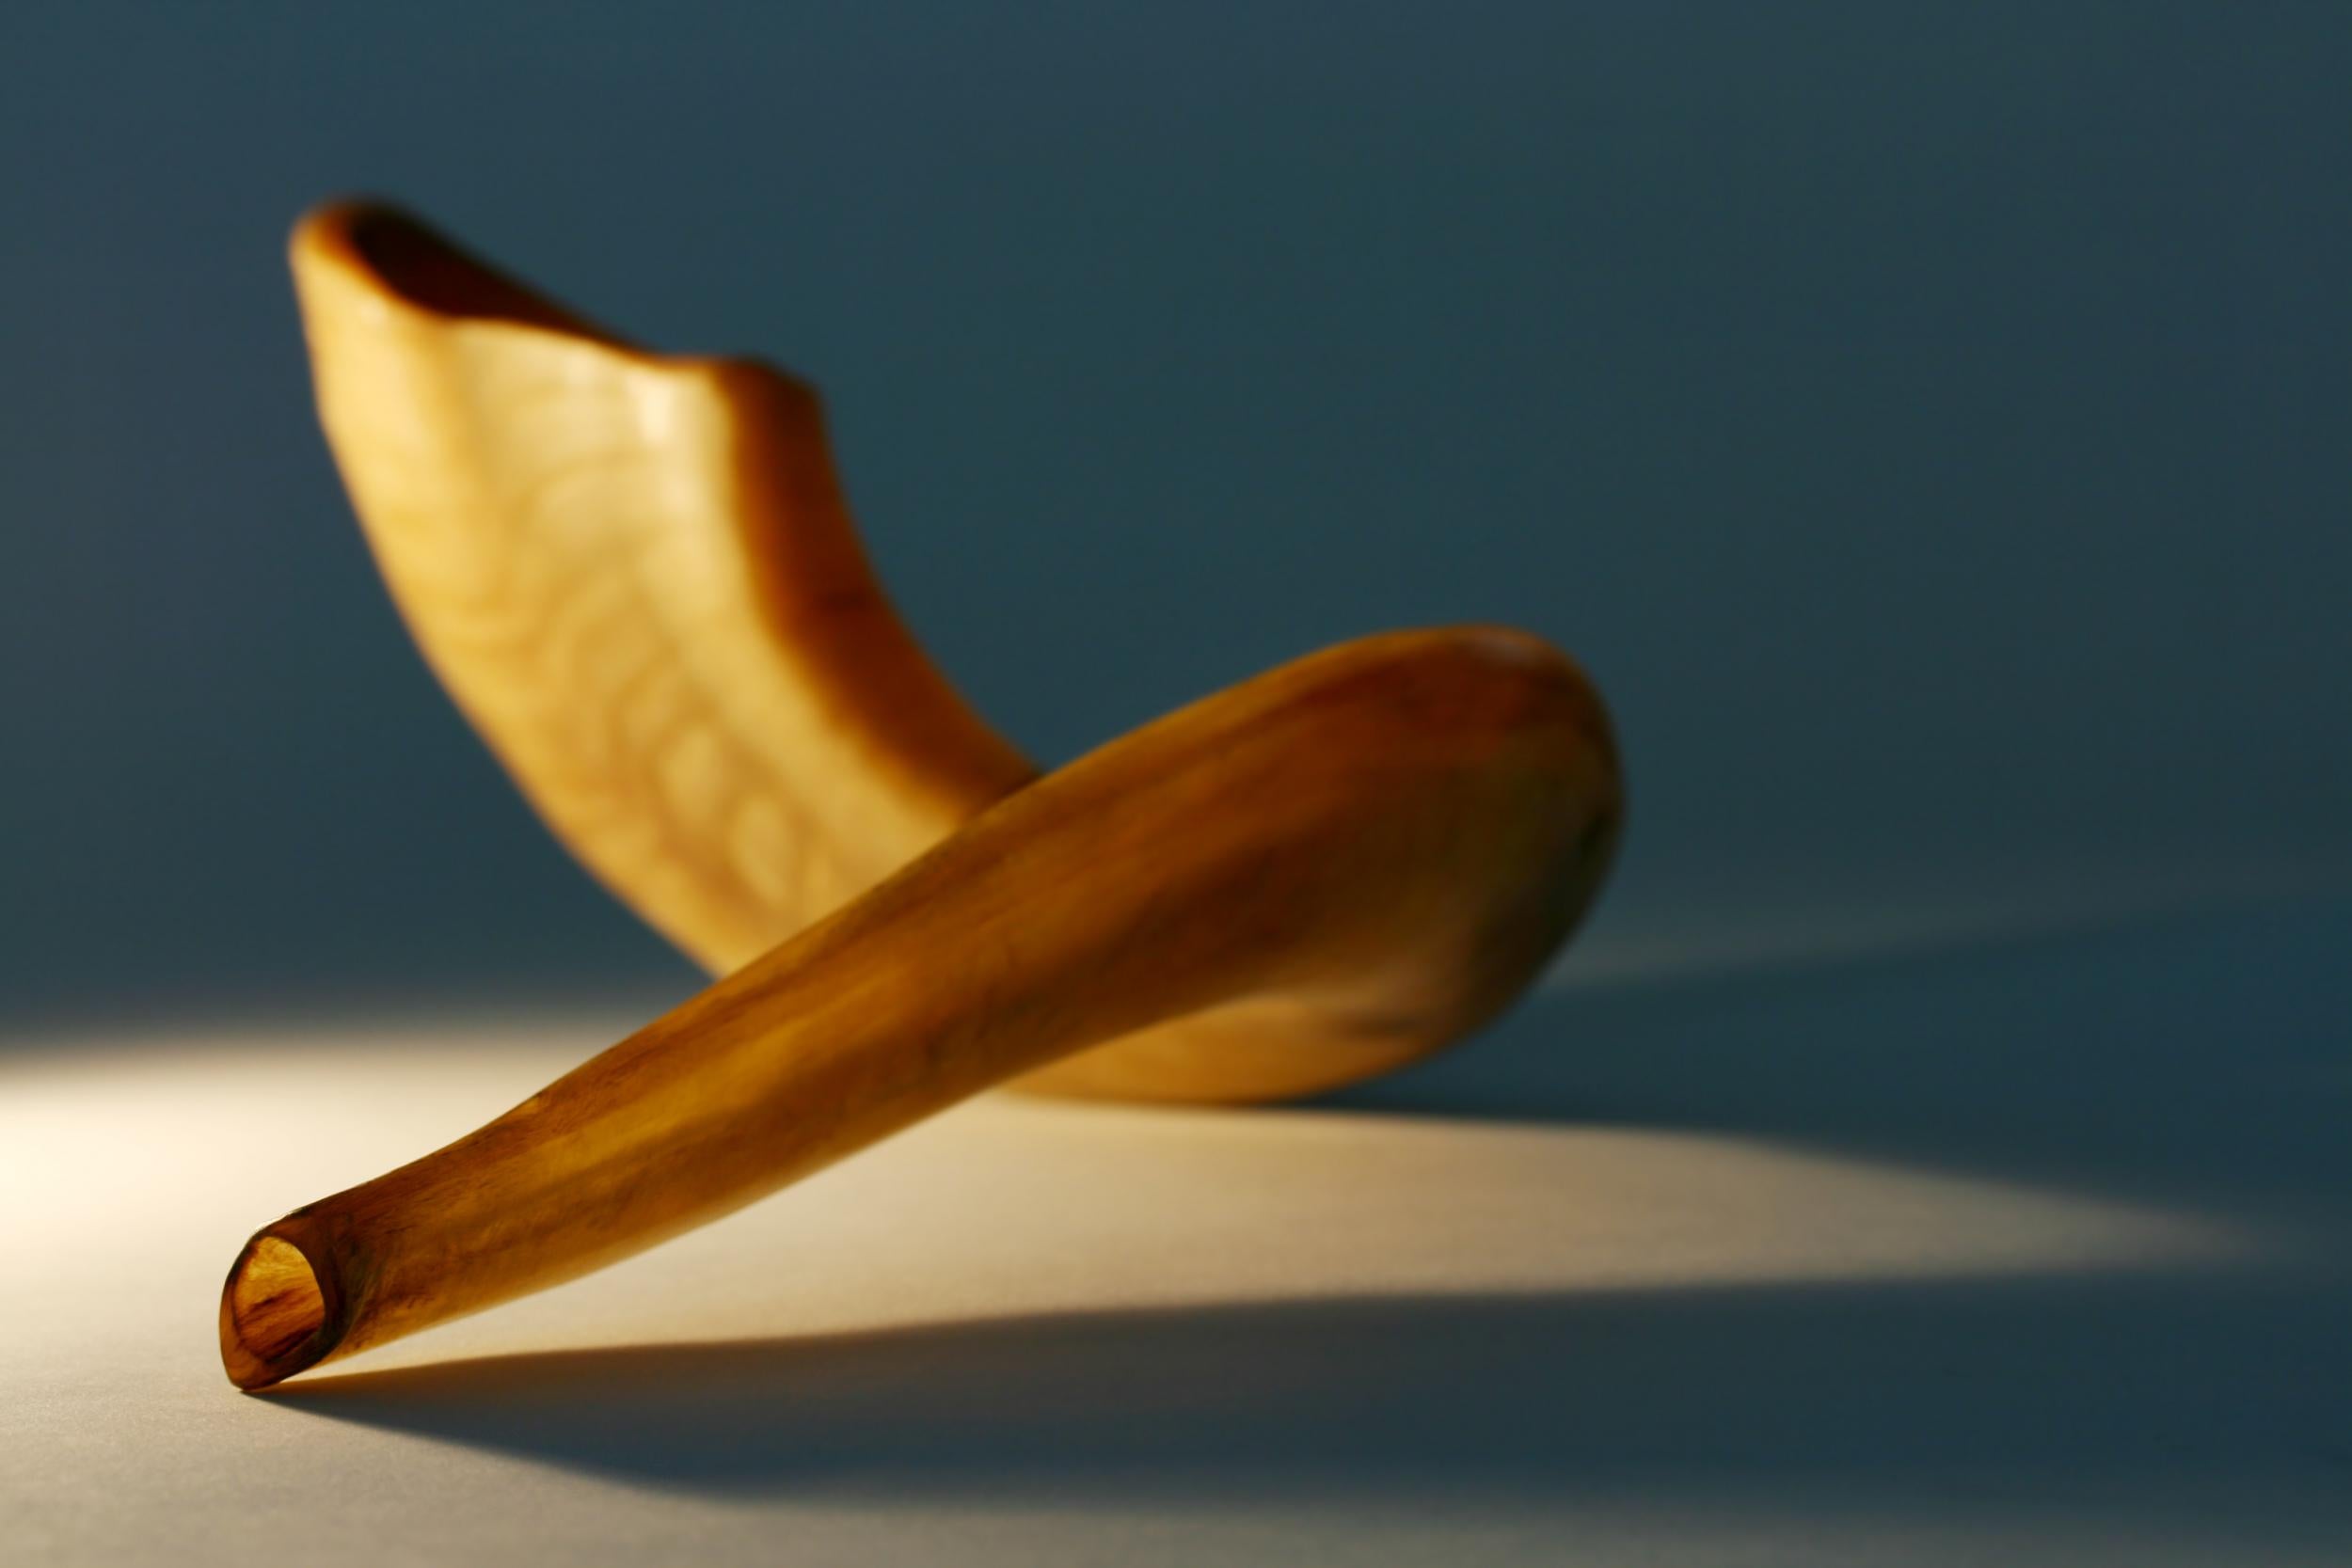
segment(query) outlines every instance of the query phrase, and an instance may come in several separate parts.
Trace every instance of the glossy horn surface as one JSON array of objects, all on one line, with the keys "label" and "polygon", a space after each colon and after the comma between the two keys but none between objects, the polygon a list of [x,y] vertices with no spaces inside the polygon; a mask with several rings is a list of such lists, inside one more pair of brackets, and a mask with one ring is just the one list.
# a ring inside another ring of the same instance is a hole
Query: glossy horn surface
[{"label": "glossy horn surface", "polygon": [[1603,879],[1622,817],[1607,721],[1586,682],[1558,653],[1518,633],[1470,628],[1385,635],[1325,651],[1179,710],[1010,795],[867,893],[470,1135],[388,1175],[295,1212],[249,1241],[224,1287],[219,1328],[231,1380],[259,1388],[330,1358],[587,1272],[758,1197],[970,1095],[1122,1037],[1178,1053],[1191,1026],[1221,1051],[1279,1036],[1266,1051],[1354,1072],[1417,1058],[1485,1021],[1538,973]]}]

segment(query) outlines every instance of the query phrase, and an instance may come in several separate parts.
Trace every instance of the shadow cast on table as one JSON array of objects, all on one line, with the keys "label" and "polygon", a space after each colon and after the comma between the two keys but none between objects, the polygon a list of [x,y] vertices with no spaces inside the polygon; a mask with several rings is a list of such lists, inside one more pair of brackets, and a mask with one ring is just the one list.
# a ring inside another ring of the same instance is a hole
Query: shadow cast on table
[{"label": "shadow cast on table", "polygon": [[1356,1298],[1054,1315],[791,1338],[554,1352],[311,1378],[269,1396],[287,1418],[361,1424],[686,1494],[1025,1498],[1160,1497],[1236,1504],[1299,1495],[1443,1504],[1483,1497],[1691,1503],[1741,1497],[1786,1508],[2042,1508],[2128,1525],[2352,1545],[2352,1258],[2345,1253],[2347,911],[2214,929],[2166,929],[1789,975],[1547,997],[1460,1057],[1333,1103],[1382,1111],[1713,1129],[2233,1212],[2279,1244],[2247,1266],[1486,1296]]},{"label": "shadow cast on table", "polygon": [[1721,1132],[2016,1180],[2071,1185],[2137,1201],[2193,1206],[2342,1235],[2352,1195],[2352,900],[2330,901],[1816,967],[1567,990],[1536,996],[1481,1037],[1414,1070],[1330,1098],[1325,1108]]},{"label": "shadow cast on table", "polygon": [[314,1378],[266,1397],[289,1418],[362,1423],[671,1490],[700,1494],[1022,1498],[1513,1496],[1543,1499],[1767,1494],[1790,1507],[1824,1497],[1890,1501],[1937,1496],[1956,1480],[2014,1501],[2104,1506],[2186,1521],[2231,1512],[2254,1485],[2271,1524],[2352,1532],[2344,1290],[2249,1275],[2175,1275],[1302,1302],[1042,1316],[796,1338],[541,1353]]}]

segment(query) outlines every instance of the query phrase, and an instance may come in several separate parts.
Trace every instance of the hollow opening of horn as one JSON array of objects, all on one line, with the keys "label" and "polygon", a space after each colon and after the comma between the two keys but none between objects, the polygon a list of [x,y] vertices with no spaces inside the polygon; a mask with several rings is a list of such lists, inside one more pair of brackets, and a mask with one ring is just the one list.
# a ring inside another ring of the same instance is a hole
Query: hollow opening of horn
[{"label": "hollow opening of horn", "polygon": [[417,307],[446,316],[500,321],[556,329],[575,329],[580,324],[568,313],[412,219],[389,209],[369,208],[351,215],[346,231],[354,254],[385,286]]},{"label": "hollow opening of horn", "polygon": [[310,1260],[295,1245],[274,1236],[262,1236],[251,1243],[227,1287],[223,1325],[224,1349],[232,1377],[241,1386],[257,1386],[282,1377],[315,1359],[309,1352],[326,1325],[326,1296]]}]

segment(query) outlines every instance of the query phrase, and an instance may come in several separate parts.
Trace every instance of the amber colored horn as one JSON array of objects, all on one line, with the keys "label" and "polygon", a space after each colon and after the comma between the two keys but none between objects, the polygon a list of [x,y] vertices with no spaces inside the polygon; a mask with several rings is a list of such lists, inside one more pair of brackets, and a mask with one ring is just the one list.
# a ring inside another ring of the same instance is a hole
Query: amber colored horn
[{"label": "amber colored horn", "polygon": [[1621,820],[1617,776],[1606,723],[1583,678],[1548,645],[1514,632],[1464,629],[1391,634],[1341,646],[1271,672],[1139,729],[1006,799],[869,893],[476,1132],[432,1155],[286,1216],[247,1242],[223,1290],[219,1333],[229,1376],[246,1388],[596,1268],[755,1199],[976,1092],[1111,1040],[1195,1020],[1239,1019],[1282,1050],[1395,1063],[1414,1058],[1481,1022],[1538,973],[1599,884]]},{"label": "amber colored horn", "polygon": [[[862,895],[1035,776],[1033,768],[964,704],[900,622],[867,565],[832,465],[816,395],[790,376],[747,360],[660,356],[633,347],[477,260],[411,217],[377,204],[323,207],[296,228],[291,252],[325,427],[385,578],[430,664],[544,819],[606,886],[715,974],[730,974]],[[1291,1001],[1258,999],[1143,1026],[1073,1055],[1043,1051],[1023,1087],[1147,1100],[1250,1101],[1314,1093],[1398,1065],[1393,1038],[1320,1026]]]}]

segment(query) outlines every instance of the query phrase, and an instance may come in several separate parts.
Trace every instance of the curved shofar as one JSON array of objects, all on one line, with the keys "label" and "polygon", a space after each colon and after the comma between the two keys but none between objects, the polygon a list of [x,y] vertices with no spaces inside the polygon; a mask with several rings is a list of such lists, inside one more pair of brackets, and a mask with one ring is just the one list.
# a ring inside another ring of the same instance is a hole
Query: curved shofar
[{"label": "curved shofar", "polygon": [[[608,887],[715,974],[736,971],[870,888],[1034,777],[1034,769],[963,703],[897,617],[866,562],[832,466],[816,396],[794,379],[751,361],[661,356],[640,351],[471,257],[411,218],[380,205],[323,207],[298,226],[291,249],[325,427],[385,578],[433,669],[552,830]],[[1397,1066],[1394,1041],[1327,1030],[1290,1002],[1256,999],[1153,1025],[1027,1072],[1024,1087],[1134,1099],[1237,1101],[1313,1093]]]},{"label": "curved shofar", "polygon": [[1242,1006],[1279,1012],[1296,1049],[1396,1063],[1419,1056],[1492,1014],[1538,972],[1601,879],[1620,819],[1617,775],[1606,721],[1582,677],[1548,645],[1514,632],[1465,629],[1390,634],[1342,646],[1276,670],[1137,730],[1005,800],[864,896],[483,1128],[433,1155],[289,1215],[250,1240],[224,1287],[219,1331],[230,1377],[257,1388],[343,1354],[589,1271],[751,1200],[979,1090],[1113,1038]]}]

